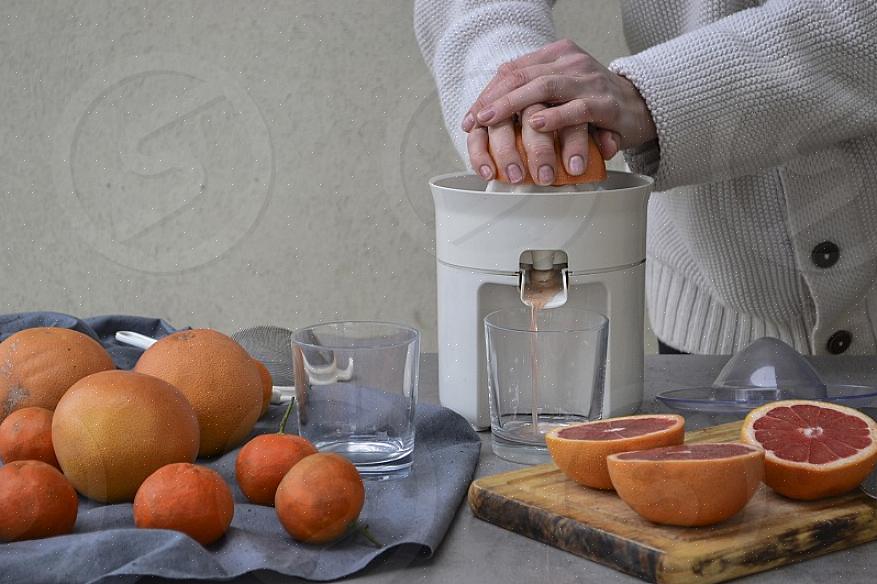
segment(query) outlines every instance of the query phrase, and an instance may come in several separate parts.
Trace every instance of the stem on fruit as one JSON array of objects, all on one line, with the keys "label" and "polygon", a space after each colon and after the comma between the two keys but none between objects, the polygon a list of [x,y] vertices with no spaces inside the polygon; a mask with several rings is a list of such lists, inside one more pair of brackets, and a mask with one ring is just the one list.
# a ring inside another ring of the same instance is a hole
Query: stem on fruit
[{"label": "stem on fruit", "polygon": [[384,547],[382,543],[377,540],[370,531],[367,524],[362,524],[356,523],[354,527],[355,531],[356,531],[364,537],[373,545],[377,548],[380,549]]},{"label": "stem on fruit", "polygon": [[282,418],[278,432],[278,434],[284,434],[286,429],[286,425],[294,404],[296,400],[290,400]]}]

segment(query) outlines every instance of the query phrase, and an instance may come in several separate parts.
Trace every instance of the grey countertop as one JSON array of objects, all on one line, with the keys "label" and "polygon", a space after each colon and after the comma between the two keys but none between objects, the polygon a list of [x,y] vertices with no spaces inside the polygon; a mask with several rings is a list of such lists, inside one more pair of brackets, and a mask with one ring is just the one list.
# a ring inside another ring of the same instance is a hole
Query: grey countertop
[{"label": "grey countertop", "polygon": [[[358,574],[345,580],[361,583],[416,583],[461,584],[480,582],[509,584],[519,582],[550,582],[554,584],[591,582],[595,583],[636,582],[640,581],[595,563],[495,526],[475,518],[464,501],[459,508],[445,540],[434,556],[428,559],[404,551],[390,552]],[[836,582],[874,582],[873,570],[877,562],[877,541],[847,550],[737,580],[742,583],[777,584],[793,581],[797,584]],[[655,356],[646,357],[644,411],[668,411],[654,401],[654,395],[664,389],[709,385],[727,360],[724,356]],[[854,383],[877,383],[877,357],[842,357],[814,358],[813,364],[826,381]],[[488,432],[482,432],[482,447],[477,476],[494,474],[523,467],[497,458],[491,451]],[[425,355],[421,372],[420,399],[425,402],[438,403],[436,355]],[[292,579],[265,573],[235,580],[240,583],[289,583]],[[687,417],[687,427],[695,428],[731,420],[714,416],[696,415]]]}]

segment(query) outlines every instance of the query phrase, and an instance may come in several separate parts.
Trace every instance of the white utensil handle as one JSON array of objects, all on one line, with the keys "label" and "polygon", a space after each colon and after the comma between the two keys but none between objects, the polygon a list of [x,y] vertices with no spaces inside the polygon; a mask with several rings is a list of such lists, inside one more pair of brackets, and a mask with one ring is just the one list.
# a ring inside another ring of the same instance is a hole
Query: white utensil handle
[{"label": "white utensil handle", "polygon": [[153,345],[156,341],[156,339],[131,331],[118,331],[115,335],[115,339],[121,343],[143,349],[147,349]]},{"label": "white utensil handle", "polygon": [[337,362],[333,360],[331,364],[323,366],[310,365],[306,360],[304,364],[308,375],[309,382],[314,385],[326,385],[335,383],[338,381],[348,381],[352,378],[353,364],[353,358],[349,358],[347,366],[342,370],[337,366]]},{"label": "white utensil handle", "polygon": [[294,386],[273,386],[271,402],[273,404],[287,403],[294,399],[295,391]]}]

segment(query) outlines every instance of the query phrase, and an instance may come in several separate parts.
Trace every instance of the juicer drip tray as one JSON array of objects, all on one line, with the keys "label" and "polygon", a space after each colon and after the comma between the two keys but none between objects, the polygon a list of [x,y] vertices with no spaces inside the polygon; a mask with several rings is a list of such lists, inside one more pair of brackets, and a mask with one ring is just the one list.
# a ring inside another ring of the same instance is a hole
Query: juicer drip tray
[{"label": "juicer drip tray", "polygon": [[671,408],[682,411],[733,414],[743,414],[769,402],[793,399],[825,401],[856,407],[869,406],[877,395],[877,387],[865,385],[825,384],[807,360],[787,344],[775,338],[765,337],[755,341],[732,357],[710,387],[687,388],[664,391],[656,396],[659,401]]}]

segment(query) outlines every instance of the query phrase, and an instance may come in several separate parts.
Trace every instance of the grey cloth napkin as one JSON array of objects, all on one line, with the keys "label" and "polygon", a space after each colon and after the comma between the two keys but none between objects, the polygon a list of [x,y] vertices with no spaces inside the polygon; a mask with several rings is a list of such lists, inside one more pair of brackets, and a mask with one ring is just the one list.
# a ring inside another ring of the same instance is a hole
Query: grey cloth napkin
[{"label": "grey cloth napkin", "polygon": [[[206,548],[179,532],[134,528],[130,504],[103,505],[81,498],[74,534],[39,540],[0,544],[0,583],[131,583],[146,575],[177,579],[224,580],[257,571],[268,571],[320,581],[338,579],[358,571],[382,554],[405,547],[428,558],[441,542],[473,476],[480,449],[480,439],[461,416],[445,408],[418,403],[416,417],[416,442],[413,465],[408,478],[382,481],[366,481],[366,503],[360,518],[384,547],[378,550],[361,536],[351,536],[327,546],[310,546],[294,542],[283,530],[273,508],[249,504],[234,482],[235,450],[215,459],[198,461],[218,471],[232,487],[236,503],[234,519],[226,537]],[[284,406],[273,406],[258,424],[252,435],[276,431]],[[131,330],[131,316],[114,320]],[[21,322],[0,316],[0,336],[5,322]],[[109,331],[102,330],[93,336],[110,339]],[[295,422],[291,419],[287,431],[295,432]],[[72,323],[84,322],[71,318]]]}]

